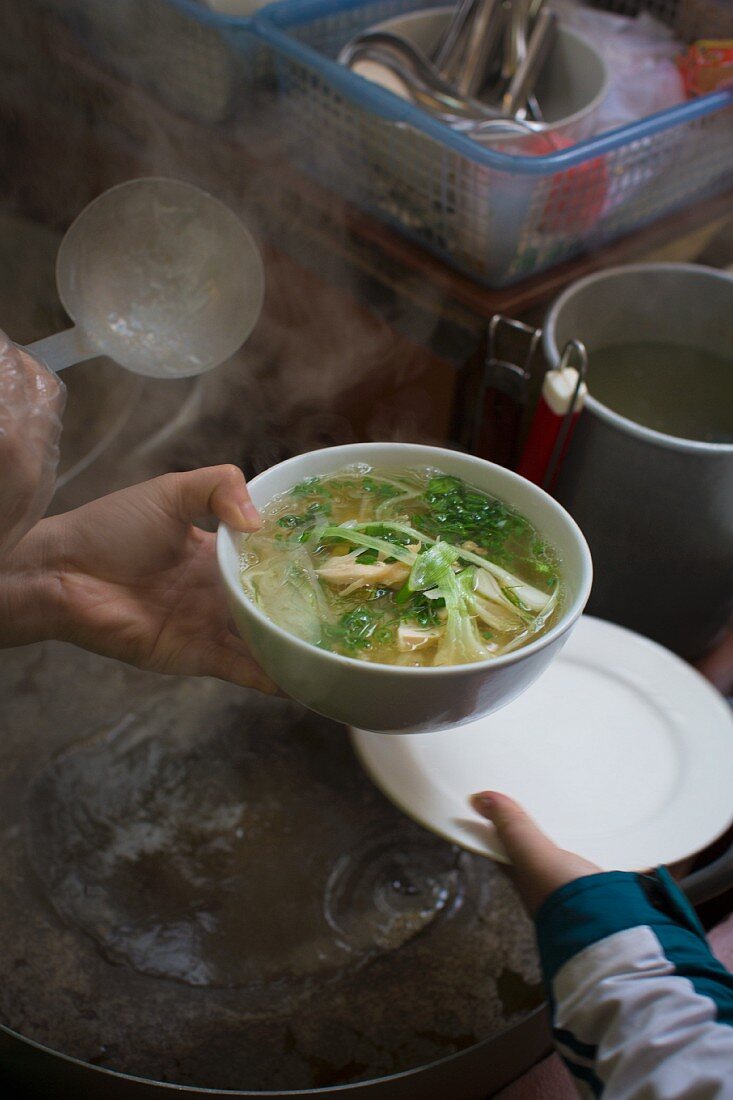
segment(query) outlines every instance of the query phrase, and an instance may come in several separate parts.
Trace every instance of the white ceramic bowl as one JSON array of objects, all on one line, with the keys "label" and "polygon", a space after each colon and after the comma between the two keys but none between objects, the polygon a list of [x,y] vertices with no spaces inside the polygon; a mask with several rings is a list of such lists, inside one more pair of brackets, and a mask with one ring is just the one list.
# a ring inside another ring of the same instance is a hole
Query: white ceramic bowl
[{"label": "white ceramic bowl", "polygon": [[549,632],[515,652],[488,661],[438,668],[408,668],[371,663],[322,650],[291,635],[266,617],[246,596],[240,583],[240,554],[243,536],[221,524],[217,540],[217,555],[231,613],[239,631],[266,672],[290,696],[319,713],[357,728],[394,733],[408,733],[449,728],[476,719],[510,702],[535,681],[558,653],[587,603],[592,579],[591,555],[581,531],[565,510],[545,492],[516,474],[481,459],[442,448],[400,443],[367,443],[323,449],[296,456],[256,476],[249,485],[252,500],[259,508],[307,477],[326,474],[354,463],[396,467],[432,465],[504,500],[528,518],[559,552],[566,598],[562,616]]}]

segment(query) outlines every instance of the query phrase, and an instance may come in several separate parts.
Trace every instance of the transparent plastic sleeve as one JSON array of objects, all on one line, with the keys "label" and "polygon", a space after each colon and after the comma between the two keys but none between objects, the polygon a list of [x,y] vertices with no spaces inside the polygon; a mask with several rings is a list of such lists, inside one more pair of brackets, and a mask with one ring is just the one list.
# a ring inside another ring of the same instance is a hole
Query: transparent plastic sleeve
[{"label": "transparent plastic sleeve", "polygon": [[0,556],[12,549],[24,535],[44,514],[53,494],[59,457],[59,446],[65,397],[65,386],[48,368],[14,343],[0,330]]}]

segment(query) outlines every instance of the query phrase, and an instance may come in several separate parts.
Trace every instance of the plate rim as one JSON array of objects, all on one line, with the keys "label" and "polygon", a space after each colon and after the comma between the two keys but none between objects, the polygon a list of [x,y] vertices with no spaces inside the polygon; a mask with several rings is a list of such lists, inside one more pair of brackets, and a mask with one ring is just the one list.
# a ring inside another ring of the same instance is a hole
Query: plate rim
[{"label": "plate rim", "polygon": [[[728,727],[731,737],[731,751],[733,760],[733,712],[724,698],[699,671],[659,643],[624,626],[589,615],[582,615],[572,638],[557,657],[558,662],[572,658],[573,642],[577,645],[589,630],[596,638],[611,637],[627,644],[633,638],[632,647],[649,652],[657,662],[663,661],[672,672],[681,670],[683,678],[707,699],[711,715],[716,712],[720,720],[720,734],[724,723]],[[511,863],[500,843],[492,834],[493,828],[487,825],[487,836],[485,840],[472,842],[464,832],[460,836],[412,806],[395,790],[384,784],[365,751],[371,737],[379,737],[386,746],[393,742],[396,748],[405,738],[438,737],[449,737],[451,730],[409,735],[379,734],[349,727],[349,735],[353,750],[361,766],[374,784],[398,809],[423,827],[447,841],[475,854],[506,864]],[[664,857],[664,863],[673,864],[688,858],[703,850],[730,828],[733,823],[733,800],[732,796],[725,822],[716,826],[715,831],[705,830],[703,842],[675,853],[672,858]],[[641,866],[632,859],[624,862],[627,869],[648,870],[652,864]],[[529,690],[535,689],[545,675],[551,675],[552,666]],[[584,646],[590,641],[587,636],[583,641]]]}]

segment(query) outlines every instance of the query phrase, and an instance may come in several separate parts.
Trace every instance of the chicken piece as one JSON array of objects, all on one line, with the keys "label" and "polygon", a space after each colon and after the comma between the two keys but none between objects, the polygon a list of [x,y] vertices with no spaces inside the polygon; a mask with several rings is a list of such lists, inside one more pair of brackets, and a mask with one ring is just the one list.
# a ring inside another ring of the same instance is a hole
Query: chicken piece
[{"label": "chicken piece", "polygon": [[331,559],[316,571],[319,577],[327,583],[336,587],[346,586],[343,595],[347,595],[359,588],[371,585],[393,588],[399,588],[404,584],[410,573],[410,567],[402,562],[375,562],[371,564],[360,564],[350,557],[339,559]]},{"label": "chicken piece", "polygon": [[441,635],[441,631],[436,628],[429,628],[425,629],[412,626],[408,624],[400,624],[397,637],[398,643],[398,649],[402,652],[412,652],[424,649],[436,644]]}]

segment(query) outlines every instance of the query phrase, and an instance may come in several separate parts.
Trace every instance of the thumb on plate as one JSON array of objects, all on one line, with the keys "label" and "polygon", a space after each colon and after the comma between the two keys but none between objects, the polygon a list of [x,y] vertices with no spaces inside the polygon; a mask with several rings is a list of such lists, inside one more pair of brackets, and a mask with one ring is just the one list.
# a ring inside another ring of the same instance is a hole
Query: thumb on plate
[{"label": "thumb on plate", "polygon": [[471,804],[475,810],[494,825],[512,863],[514,881],[529,911],[533,914],[549,894],[559,887],[584,875],[597,873],[601,868],[582,857],[558,847],[539,827],[520,805],[506,795],[491,790],[472,795]]}]

